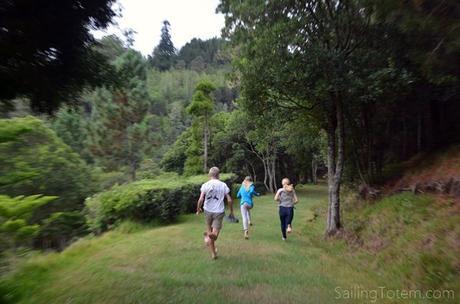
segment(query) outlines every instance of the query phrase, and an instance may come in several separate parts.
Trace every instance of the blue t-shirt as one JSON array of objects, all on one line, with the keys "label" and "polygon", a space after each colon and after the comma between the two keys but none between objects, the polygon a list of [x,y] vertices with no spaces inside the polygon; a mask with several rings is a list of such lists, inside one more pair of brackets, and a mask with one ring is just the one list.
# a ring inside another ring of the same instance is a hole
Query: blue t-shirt
[{"label": "blue t-shirt", "polygon": [[252,206],[253,206],[253,202],[252,197],[255,196],[259,196],[260,194],[255,191],[255,186],[253,185],[251,185],[248,190],[243,186],[241,186],[237,194],[237,198],[240,198],[240,205],[246,203]]}]

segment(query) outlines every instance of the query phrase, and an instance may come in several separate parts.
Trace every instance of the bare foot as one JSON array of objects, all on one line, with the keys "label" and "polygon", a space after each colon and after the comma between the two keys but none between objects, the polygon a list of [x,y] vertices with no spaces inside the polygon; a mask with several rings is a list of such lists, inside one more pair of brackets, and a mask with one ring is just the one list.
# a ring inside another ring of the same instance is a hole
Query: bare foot
[{"label": "bare foot", "polygon": [[249,234],[247,230],[245,231],[244,232],[244,237],[245,239],[249,239]]},{"label": "bare foot", "polygon": [[289,225],[287,229],[287,232],[290,233],[292,232],[292,227]]}]

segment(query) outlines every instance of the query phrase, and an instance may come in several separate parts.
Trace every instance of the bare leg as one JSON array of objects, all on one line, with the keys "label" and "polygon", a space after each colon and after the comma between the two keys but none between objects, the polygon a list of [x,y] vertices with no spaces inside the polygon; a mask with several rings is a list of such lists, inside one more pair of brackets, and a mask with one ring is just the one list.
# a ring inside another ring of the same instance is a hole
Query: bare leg
[{"label": "bare leg", "polygon": [[208,245],[209,247],[211,239],[209,237],[212,233],[212,227],[209,225],[207,225],[207,230],[204,234],[204,241],[207,247]]},{"label": "bare leg", "polygon": [[210,238],[209,246],[211,253],[212,260],[213,259],[217,258],[217,255],[215,243],[219,234],[219,229],[212,228],[212,233],[208,235],[212,236]]}]

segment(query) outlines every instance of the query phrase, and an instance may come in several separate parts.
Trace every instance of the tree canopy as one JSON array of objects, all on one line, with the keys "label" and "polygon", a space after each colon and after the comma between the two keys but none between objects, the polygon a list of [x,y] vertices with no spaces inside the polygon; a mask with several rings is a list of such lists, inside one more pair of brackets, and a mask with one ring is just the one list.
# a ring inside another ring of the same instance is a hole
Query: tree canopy
[{"label": "tree canopy", "polygon": [[168,70],[174,65],[176,57],[176,49],[171,39],[170,30],[171,26],[168,20],[163,20],[163,26],[161,30],[161,38],[159,43],[154,49],[152,54],[149,58],[150,63],[151,61],[152,66],[162,71]]},{"label": "tree canopy", "polygon": [[48,112],[55,110],[65,97],[76,94],[83,86],[103,83],[107,67],[103,56],[91,49],[94,39],[90,32],[91,29],[105,28],[116,14],[112,8],[113,0],[93,0],[49,1],[45,0],[31,1],[20,0],[18,1],[1,1],[0,6],[0,70],[0,80],[2,87],[0,94],[0,100],[4,102],[23,96],[30,98],[32,108],[37,111]]}]

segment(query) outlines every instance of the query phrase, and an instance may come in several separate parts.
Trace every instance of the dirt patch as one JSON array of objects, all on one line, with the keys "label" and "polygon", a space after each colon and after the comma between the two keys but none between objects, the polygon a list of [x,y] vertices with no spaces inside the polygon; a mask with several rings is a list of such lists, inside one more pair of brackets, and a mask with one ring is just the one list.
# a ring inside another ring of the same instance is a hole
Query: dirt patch
[{"label": "dirt patch", "polygon": [[367,250],[373,252],[377,252],[387,247],[390,243],[388,240],[376,234],[372,235],[371,235],[366,242],[365,242],[363,247]]},{"label": "dirt patch", "polygon": [[419,155],[408,161],[402,164],[402,169],[405,173],[401,178],[388,182],[384,189],[385,193],[390,194],[405,191],[410,191],[414,193],[431,193],[444,194],[456,198],[460,198],[460,146],[457,146],[441,153],[426,155]]}]

